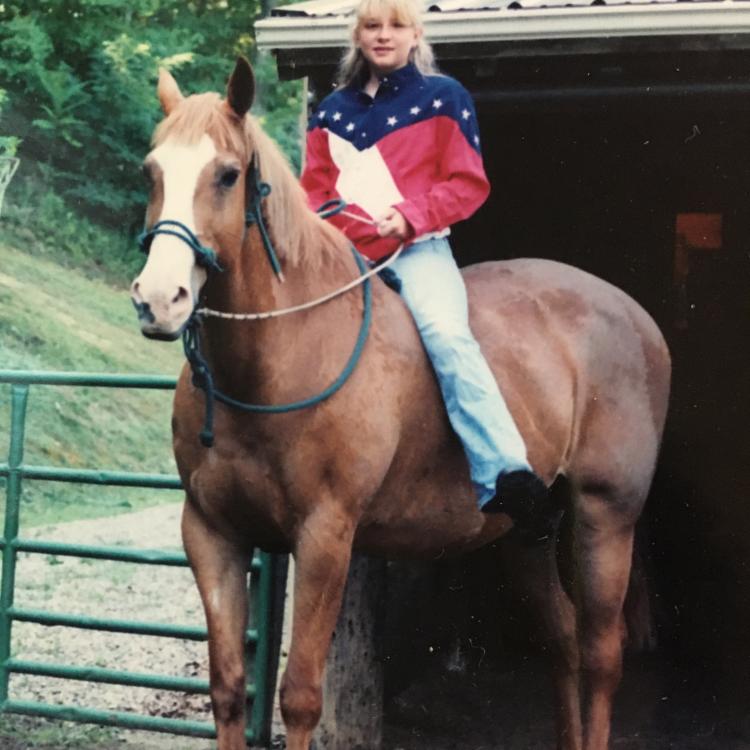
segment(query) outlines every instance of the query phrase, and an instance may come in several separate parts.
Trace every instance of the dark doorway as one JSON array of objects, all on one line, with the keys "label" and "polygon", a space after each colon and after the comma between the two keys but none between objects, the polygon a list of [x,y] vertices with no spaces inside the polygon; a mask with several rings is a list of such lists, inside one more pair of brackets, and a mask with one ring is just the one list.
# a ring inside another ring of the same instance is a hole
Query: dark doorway
[{"label": "dark doorway", "polygon": [[[673,393],[660,465],[640,531],[649,561],[660,630],[660,654],[692,672],[693,679],[742,711],[736,695],[746,695],[750,685],[750,556],[750,442],[746,432],[750,417],[749,371],[750,313],[750,116],[737,108],[716,108],[710,101],[677,107],[670,103],[628,101],[627,106],[522,110],[488,104],[480,107],[484,156],[494,188],[489,202],[472,220],[454,231],[454,246],[462,263],[522,256],[554,258],[583,268],[623,288],[649,311],[666,335],[674,359]],[[689,213],[718,223],[718,236],[706,242],[678,236],[678,217]]]}]

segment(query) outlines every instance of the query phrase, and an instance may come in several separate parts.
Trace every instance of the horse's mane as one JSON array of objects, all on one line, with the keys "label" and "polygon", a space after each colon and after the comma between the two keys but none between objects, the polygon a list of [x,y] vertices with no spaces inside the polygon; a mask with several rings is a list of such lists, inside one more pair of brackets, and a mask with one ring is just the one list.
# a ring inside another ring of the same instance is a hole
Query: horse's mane
[{"label": "horse's mane", "polygon": [[263,206],[274,244],[285,261],[294,266],[303,264],[317,271],[323,262],[341,257],[341,250],[349,244],[339,232],[315,214],[309,207],[306,195],[293,173],[285,156],[252,115],[246,115],[244,131],[237,127],[236,117],[217,93],[203,93],[187,97],[158,125],[153,138],[154,145],[158,145],[170,137],[187,144],[197,143],[204,134],[209,134],[218,149],[233,151],[246,165],[255,149],[260,166],[261,179],[272,187],[271,192],[264,200]]}]

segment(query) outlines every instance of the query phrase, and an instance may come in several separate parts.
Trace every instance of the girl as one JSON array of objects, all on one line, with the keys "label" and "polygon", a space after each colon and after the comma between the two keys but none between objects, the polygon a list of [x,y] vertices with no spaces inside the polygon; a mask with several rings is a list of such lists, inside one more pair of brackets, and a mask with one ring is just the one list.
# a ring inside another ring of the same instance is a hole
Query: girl
[{"label": "girl", "polygon": [[337,90],[324,99],[308,126],[306,165],[301,181],[313,208],[338,197],[347,203],[347,213],[361,216],[365,221],[339,214],[330,218],[370,261],[382,260],[404,243],[405,249],[390,267],[400,281],[400,293],[412,313],[441,388],[451,424],[464,445],[479,506],[483,512],[506,512],[520,525],[535,524],[548,490],[528,464],[525,445],[469,326],[466,290],[447,238],[452,223],[470,217],[488,197],[489,185],[483,166],[474,105],[467,91],[454,79],[437,73],[431,48],[425,41],[417,0],[362,0],[356,11],[350,46],[342,59]]}]

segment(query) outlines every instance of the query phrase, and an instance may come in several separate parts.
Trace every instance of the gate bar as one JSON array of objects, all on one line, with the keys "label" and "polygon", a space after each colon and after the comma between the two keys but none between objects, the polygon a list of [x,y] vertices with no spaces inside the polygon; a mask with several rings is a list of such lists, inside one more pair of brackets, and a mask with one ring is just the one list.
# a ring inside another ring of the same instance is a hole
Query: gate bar
[{"label": "gate bar", "polygon": [[[182,552],[147,549],[139,549],[111,546],[99,546],[75,544],[18,538],[9,544],[20,552],[25,552],[105,560],[117,562],[132,562],[146,564],[180,567],[188,567],[186,555]],[[252,561],[248,569],[253,573],[261,572],[262,566],[260,560],[256,557]],[[8,543],[4,539],[0,539],[0,550]]]},{"label": "gate bar", "polygon": [[[177,625],[110,619],[103,619],[80,615],[70,615],[40,610],[11,607],[8,611],[10,618],[17,621],[53,626],[58,626],[142,635],[172,637],[190,640],[205,641],[207,637],[206,627]],[[258,640],[258,633],[256,629],[248,629],[245,634],[246,644],[255,644]]]},{"label": "gate bar", "polygon": [[126,388],[173,389],[176,385],[178,379],[172,376],[154,375],[92,373],[88,372],[70,372],[58,371],[40,372],[17,370],[0,370],[0,382],[13,384],[83,386]]},{"label": "gate bar", "polygon": [[[182,485],[178,477],[172,475],[150,474],[145,473],[105,471],[80,469],[70,469],[55,467],[28,465],[17,468],[22,478],[39,480],[56,481],[83,484],[181,490]],[[9,473],[10,467],[6,464],[0,464],[0,476]]]},{"label": "gate bar", "polygon": [[[3,711],[66,721],[72,721],[127,728],[207,738],[216,738],[216,731],[213,723],[182,720],[140,715],[116,711],[106,711],[26,701],[9,700],[2,704]],[[255,740],[255,732],[249,727],[246,732],[246,739],[251,742]]]},{"label": "gate bar", "polygon": [[[129,672],[95,667],[82,667],[71,665],[52,664],[27,660],[11,659],[5,664],[11,673],[67,679],[110,684],[185,692],[197,694],[209,694],[209,680],[194,678]],[[247,685],[248,696],[254,696],[255,692],[253,686]]]},{"label": "gate bar", "polygon": [[[136,549],[120,547],[97,546],[24,539],[20,538],[9,543],[19,552],[24,552],[44,554],[59,556],[67,556],[121,562],[159,565],[177,567],[187,567],[187,559],[185,554],[176,550],[172,552],[152,549]],[[0,549],[6,544],[5,540],[0,539]]]},{"label": "gate bar", "polygon": [[51,626],[59,626],[83,629],[144,635],[183,638],[189,640],[204,641],[208,638],[206,629],[196,626],[188,626],[119,620],[103,619],[79,615],[70,615],[40,610],[12,607],[8,612],[12,620]]},{"label": "gate bar", "polygon": [[[4,539],[11,540],[17,537],[19,529],[21,482],[20,468],[23,461],[25,419],[29,389],[28,385],[13,384],[11,388],[11,432],[8,459],[9,470],[7,474],[5,523],[4,524]],[[0,584],[0,706],[4,705],[8,699],[9,673],[6,663],[10,656],[11,642],[12,617],[10,613],[13,603],[16,566],[16,550],[10,545],[4,545],[2,551],[2,576]]]}]

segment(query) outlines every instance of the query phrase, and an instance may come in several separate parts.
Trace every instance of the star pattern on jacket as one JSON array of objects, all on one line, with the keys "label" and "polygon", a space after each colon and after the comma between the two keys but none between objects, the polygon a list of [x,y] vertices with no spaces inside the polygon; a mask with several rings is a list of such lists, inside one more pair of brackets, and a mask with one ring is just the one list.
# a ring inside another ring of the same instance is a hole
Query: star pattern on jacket
[{"label": "star pattern on jacket", "polygon": [[310,127],[321,127],[343,138],[360,150],[367,149],[384,137],[429,121],[434,118],[452,120],[464,136],[468,145],[476,151],[480,150],[476,116],[470,96],[456,81],[445,76],[423,76],[413,68],[393,73],[383,79],[375,96],[371,96],[355,84],[333,92],[322,104],[320,110],[312,116]]}]

